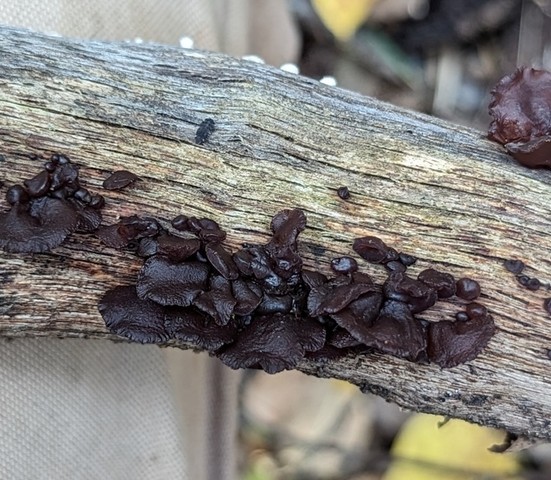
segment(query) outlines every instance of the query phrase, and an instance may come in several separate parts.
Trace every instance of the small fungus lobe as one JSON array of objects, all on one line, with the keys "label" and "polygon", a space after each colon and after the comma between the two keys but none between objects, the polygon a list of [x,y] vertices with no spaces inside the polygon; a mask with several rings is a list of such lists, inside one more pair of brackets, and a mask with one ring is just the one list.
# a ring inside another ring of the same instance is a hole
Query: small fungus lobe
[{"label": "small fungus lobe", "polygon": [[479,283],[469,278],[464,277],[458,280],[456,284],[456,294],[459,298],[472,301],[479,297],[481,289]]},{"label": "small fungus lobe", "polygon": [[504,262],[504,267],[510,272],[516,275],[521,274],[525,267],[525,263],[520,260],[509,259]]},{"label": "small fungus lobe", "polygon": [[136,288],[132,286],[120,287],[109,290],[100,301],[98,308],[108,328],[114,333],[123,336],[140,343],[160,343],[168,340],[169,336],[165,329],[165,317],[164,308],[157,303],[139,298],[136,293]]},{"label": "small fungus lobe", "polygon": [[353,250],[364,259],[371,263],[383,263],[387,260],[390,248],[379,238],[372,236],[366,236],[361,238],[356,239],[353,244]]},{"label": "small fungus lobe", "polygon": [[358,265],[356,260],[350,257],[340,257],[334,258],[331,262],[331,267],[333,271],[337,273],[344,274],[352,273],[358,270]]},{"label": "small fungus lobe", "polygon": [[551,315],[551,298],[546,298],[543,303],[543,307],[546,312],[550,315]]}]

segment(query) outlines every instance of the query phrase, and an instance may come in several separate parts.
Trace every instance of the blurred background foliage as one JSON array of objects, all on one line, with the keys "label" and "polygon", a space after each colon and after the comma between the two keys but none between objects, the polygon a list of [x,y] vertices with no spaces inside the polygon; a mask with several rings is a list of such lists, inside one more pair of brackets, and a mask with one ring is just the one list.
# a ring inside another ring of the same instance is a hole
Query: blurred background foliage
[{"label": "blurred background foliage", "polygon": [[[301,74],[317,79],[332,75],[341,87],[485,131],[489,122],[487,111],[490,90],[499,79],[521,65],[551,69],[551,0],[292,0],[290,4],[302,37],[302,49],[299,67]],[[487,449],[504,450],[505,433],[455,420],[443,422],[441,417],[407,413],[381,399],[360,393],[356,387],[337,381],[315,379],[292,371],[269,377],[261,372],[248,371],[241,389],[241,468],[243,480],[398,480],[551,479],[551,447],[540,445],[521,452],[497,453]]]}]

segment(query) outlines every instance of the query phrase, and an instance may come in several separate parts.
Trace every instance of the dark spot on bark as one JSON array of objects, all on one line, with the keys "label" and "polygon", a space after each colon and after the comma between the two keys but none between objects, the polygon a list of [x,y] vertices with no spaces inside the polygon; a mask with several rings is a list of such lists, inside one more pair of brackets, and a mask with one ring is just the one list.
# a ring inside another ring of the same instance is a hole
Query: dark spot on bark
[{"label": "dark spot on bark", "polygon": [[211,135],[215,130],[215,123],[213,119],[209,118],[203,120],[196,132],[195,139],[195,143],[199,145],[205,144],[209,139]]},{"label": "dark spot on bark", "polygon": [[341,186],[337,191],[338,196],[342,199],[344,200],[348,200],[350,197],[350,192],[347,186]]},{"label": "dark spot on bark", "polygon": [[102,184],[104,189],[109,190],[120,190],[127,187],[133,183],[138,180],[138,176],[131,172],[126,170],[119,170],[110,175]]}]

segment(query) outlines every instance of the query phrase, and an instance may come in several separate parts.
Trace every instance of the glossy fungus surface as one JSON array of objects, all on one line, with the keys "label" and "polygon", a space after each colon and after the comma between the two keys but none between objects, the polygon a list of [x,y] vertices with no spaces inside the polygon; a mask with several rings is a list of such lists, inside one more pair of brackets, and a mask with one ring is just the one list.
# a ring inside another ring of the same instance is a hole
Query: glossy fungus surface
[{"label": "glossy fungus surface", "polygon": [[428,331],[428,344],[427,349],[428,357],[430,361],[437,364],[443,368],[450,368],[474,359],[486,346],[495,332],[495,326],[492,319],[489,315],[473,317],[466,321],[442,321],[430,324]]},{"label": "glossy fungus surface", "polygon": [[120,190],[126,188],[137,180],[138,180],[138,176],[131,172],[126,170],[119,170],[110,175],[102,184],[104,189],[109,190]]},{"label": "glossy fungus surface", "polygon": [[[140,240],[136,253],[145,259],[133,292],[146,312],[151,304],[157,305],[154,322],[157,329],[161,310],[164,320],[163,339],[174,339],[207,349],[232,368],[260,368],[270,373],[292,368],[304,357],[323,363],[351,354],[383,353],[416,362],[432,361],[444,367],[452,366],[474,358],[493,335],[493,321],[483,305],[472,303],[456,316],[461,322],[441,321],[432,325],[416,316],[442,298],[454,295],[456,284],[452,275],[431,269],[424,270],[416,280],[404,272],[416,259],[398,252],[376,237],[363,237],[354,243],[354,249],[370,262],[385,264],[390,274],[383,285],[375,283],[371,276],[361,271],[356,258],[345,256],[331,260],[332,277],[304,268],[297,239],[306,226],[306,216],[298,208],[279,211],[271,221],[271,238],[264,244],[247,244],[233,253],[221,243],[226,234],[215,221],[180,215],[172,220],[172,227],[196,237],[184,238],[169,232],[153,219],[127,217],[105,233],[100,231],[102,239],[112,236],[123,249],[129,238]],[[129,318],[119,320],[124,327],[111,330],[130,339],[138,338],[135,329],[139,322],[127,327]],[[458,289],[464,296],[473,290],[472,279],[461,279],[467,282]],[[101,311],[108,326],[116,325],[106,313],[109,304],[103,300]],[[470,340],[476,341],[473,348],[467,346]],[[146,330],[144,338],[153,338]],[[400,265],[399,270],[392,269],[394,264]]]},{"label": "glossy fungus surface", "polygon": [[466,300],[474,300],[479,297],[481,291],[479,283],[472,279],[464,277],[460,279],[456,282],[456,295],[460,298]]},{"label": "glossy fungus surface", "polygon": [[[415,316],[433,306],[439,299],[455,295],[471,302],[480,295],[480,285],[474,280],[465,277],[455,282],[451,274],[425,268],[416,279],[407,274],[406,269],[416,262],[416,258],[399,252],[377,237],[365,236],[355,240],[352,248],[364,261],[385,266],[389,277],[381,284],[361,270],[356,257],[342,256],[331,260],[330,275],[304,268],[298,240],[307,223],[306,215],[300,209],[284,209],[275,215],[270,223],[271,235],[265,244],[246,244],[234,253],[223,243],[227,235],[217,221],[178,214],[168,227],[155,218],[135,215],[123,217],[115,224],[100,226],[104,198],[80,185],[79,168],[64,155],[54,154],[41,170],[19,185],[9,186],[6,193],[7,211],[0,213],[0,247],[9,252],[44,252],[58,246],[73,232],[94,233],[106,246],[133,251],[144,262],[135,285],[112,288],[101,298],[98,308],[109,330],[130,340],[145,343],[184,342],[207,350],[233,368],[261,368],[270,373],[296,367],[303,357],[323,364],[349,354],[362,355],[373,352],[390,355],[414,362],[432,362],[446,368],[471,360],[487,345],[495,330],[492,318],[481,303],[468,303],[465,312],[457,313],[455,321],[443,320],[430,323]],[[517,279],[528,288],[536,289],[536,280],[518,274]],[[521,272],[518,264],[506,264],[507,269]],[[114,183],[121,184],[129,177],[125,174]],[[549,300],[543,306],[549,311]]]},{"label": "glossy fungus surface", "polygon": [[9,211],[0,214],[0,248],[12,253],[40,253],[49,251],[63,243],[72,232],[90,233],[99,228],[102,218],[99,208],[90,208],[91,194],[80,186],[79,168],[66,157],[55,153],[45,165],[43,170],[29,179],[24,180],[22,185],[11,185],[6,192],[6,201],[11,207]]},{"label": "glossy fungus surface", "polygon": [[391,250],[385,243],[384,241],[377,237],[371,236],[365,236],[355,240],[353,244],[353,250],[364,259],[371,263],[384,263],[387,259]]},{"label": "glossy fungus surface", "polygon": [[121,286],[107,291],[100,301],[98,308],[107,326],[112,332],[140,343],[159,343],[170,339],[165,327],[165,315],[164,308],[157,303],[147,300],[139,299],[134,286]]},{"label": "glossy fungus surface", "polygon": [[429,268],[420,272],[417,279],[436,291],[439,298],[448,298],[453,296],[456,292],[456,283],[454,278],[451,274],[442,272]]},{"label": "glossy fungus surface", "polygon": [[488,134],[489,138],[502,144],[513,157],[528,167],[551,166],[551,73],[547,71],[521,67],[512,74],[501,79],[491,92],[492,98],[489,108],[489,112],[492,118]]}]

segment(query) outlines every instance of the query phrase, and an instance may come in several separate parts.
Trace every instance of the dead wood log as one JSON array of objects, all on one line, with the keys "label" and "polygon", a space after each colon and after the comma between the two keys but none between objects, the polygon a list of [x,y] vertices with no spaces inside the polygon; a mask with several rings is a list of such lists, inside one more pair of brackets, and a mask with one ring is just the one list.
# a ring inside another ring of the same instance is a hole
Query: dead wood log
[{"label": "dead wood log", "polygon": [[[528,275],[551,281],[551,172],[523,169],[478,132],[261,65],[216,54],[158,46],[71,41],[4,28],[0,32],[0,176],[8,186],[38,171],[44,158],[57,151],[68,155],[79,165],[87,186],[97,192],[108,173],[124,166],[142,178],[131,191],[109,193],[105,220],[109,224],[120,216],[141,213],[167,220],[181,213],[214,218],[229,232],[228,244],[265,241],[271,216],[281,208],[300,207],[307,213],[309,225],[300,244],[308,267],[327,270],[330,257],[351,253],[351,242],[357,236],[377,235],[396,248],[421,258],[413,271],[431,266],[478,279],[499,331],[486,349],[474,362],[447,370],[375,354],[355,357],[321,367],[305,361],[299,368],[309,374],[344,379],[409,409],[441,414],[507,429],[515,434],[551,439],[551,364],[547,348],[551,347],[551,318],[541,307],[547,291],[525,291],[502,266],[503,259],[520,258],[529,265]],[[132,282],[141,263],[132,255],[106,248],[91,236],[74,235],[63,246],[46,255],[1,255],[0,332],[4,337],[37,336],[116,338],[107,332],[96,308],[98,299],[109,287]],[[216,131],[203,147],[193,142],[198,125],[208,116],[216,121]],[[440,302],[425,315],[430,320],[451,317],[458,305]],[[346,184],[352,193],[350,201],[339,200],[335,190]],[[367,264],[364,269],[382,281],[385,273]]]}]

